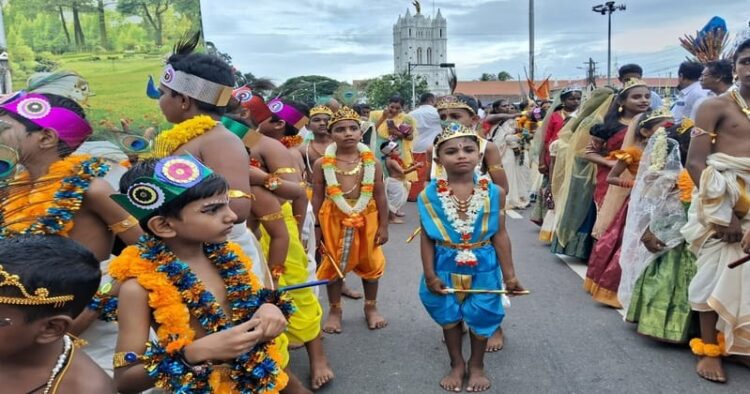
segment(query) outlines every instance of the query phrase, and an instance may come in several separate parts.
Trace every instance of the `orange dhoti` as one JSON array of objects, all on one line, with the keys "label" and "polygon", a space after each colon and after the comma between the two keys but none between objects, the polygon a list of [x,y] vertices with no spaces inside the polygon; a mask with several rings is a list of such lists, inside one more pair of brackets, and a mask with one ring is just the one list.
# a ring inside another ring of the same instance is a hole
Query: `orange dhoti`
[{"label": "orange dhoti", "polygon": [[[340,278],[338,272],[345,274],[349,272],[353,272],[365,280],[377,280],[383,275],[386,263],[384,255],[380,246],[376,245],[376,235],[379,223],[377,206],[374,200],[370,201],[367,207],[357,219],[353,220],[342,212],[338,208],[330,199],[325,199],[318,215],[322,234],[323,252],[322,262],[317,274],[319,280],[334,280]],[[341,261],[345,254],[345,243],[348,250],[348,257],[345,261]],[[351,230],[351,237],[346,237],[347,230]]]}]

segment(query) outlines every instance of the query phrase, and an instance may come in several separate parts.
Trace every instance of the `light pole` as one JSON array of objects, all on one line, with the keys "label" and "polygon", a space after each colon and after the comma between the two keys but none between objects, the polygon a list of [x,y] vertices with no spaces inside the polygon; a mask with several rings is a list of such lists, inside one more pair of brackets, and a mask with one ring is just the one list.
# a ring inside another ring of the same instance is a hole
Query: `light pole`
[{"label": "light pole", "polygon": [[454,69],[455,67],[455,63],[426,64],[420,63],[412,63],[408,62],[408,75],[411,81],[412,89],[412,108],[416,108],[416,90],[414,76],[411,71],[416,67],[425,66],[431,67],[438,66],[441,68],[445,68]]},{"label": "light pole", "polygon": [[608,48],[607,71],[607,77],[608,85],[611,85],[611,42],[612,20],[612,13],[617,10],[626,11],[626,4],[615,5],[615,1],[609,1],[605,3],[591,7],[593,11],[602,15],[608,15]]}]

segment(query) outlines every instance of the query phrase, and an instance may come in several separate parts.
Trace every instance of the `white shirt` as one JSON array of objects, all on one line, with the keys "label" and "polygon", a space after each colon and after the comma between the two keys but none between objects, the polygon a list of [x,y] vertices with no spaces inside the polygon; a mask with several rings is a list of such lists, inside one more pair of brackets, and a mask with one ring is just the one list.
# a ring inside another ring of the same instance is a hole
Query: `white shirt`
[{"label": "white shirt", "polygon": [[678,95],[676,101],[672,107],[671,111],[673,115],[675,123],[681,122],[683,118],[695,116],[693,110],[697,107],[696,103],[700,100],[708,96],[710,91],[702,88],[699,81],[698,83],[697,81],[681,90]]},{"label": "white shirt", "polygon": [[417,121],[417,132],[412,147],[412,151],[420,153],[427,151],[428,147],[432,146],[434,139],[442,130],[440,117],[436,108],[430,105],[421,105],[409,114],[411,116]]}]

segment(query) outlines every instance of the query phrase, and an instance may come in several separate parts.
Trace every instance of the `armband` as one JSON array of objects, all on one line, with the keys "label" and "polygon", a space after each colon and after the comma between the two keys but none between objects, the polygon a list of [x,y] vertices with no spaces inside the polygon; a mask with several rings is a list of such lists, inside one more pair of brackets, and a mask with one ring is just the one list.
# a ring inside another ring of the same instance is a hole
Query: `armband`
[{"label": "armband", "polygon": [[297,169],[296,168],[288,167],[283,167],[276,169],[273,173],[274,175],[285,174],[292,174],[297,173]]},{"label": "armband", "polygon": [[111,232],[116,235],[123,233],[139,225],[138,220],[133,216],[131,215],[126,218],[118,222],[108,226]]},{"label": "armband", "polygon": [[283,220],[284,218],[282,211],[279,211],[259,217],[258,220],[262,222],[269,222],[279,220]]}]

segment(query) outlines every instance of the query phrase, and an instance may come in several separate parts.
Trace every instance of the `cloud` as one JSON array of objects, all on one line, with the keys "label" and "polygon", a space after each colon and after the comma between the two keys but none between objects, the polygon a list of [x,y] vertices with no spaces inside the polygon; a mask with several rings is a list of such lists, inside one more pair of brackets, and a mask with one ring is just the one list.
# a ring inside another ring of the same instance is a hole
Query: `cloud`
[{"label": "cloud", "polygon": [[[292,1],[258,0],[249,1],[203,0],[202,9],[205,34],[221,50],[230,54],[238,68],[256,75],[270,77],[279,82],[295,76],[313,74],[325,75],[340,80],[364,79],[393,72],[392,28],[397,19],[408,10],[414,15],[410,0],[296,0]],[[613,63],[640,62],[651,75],[673,73],[687,53],[679,47],[678,37],[699,29],[716,13],[726,19],[730,30],[735,32],[747,25],[749,0],[712,0],[709,8],[704,0],[627,0],[627,10],[613,13]],[[523,68],[528,65],[528,2],[520,0],[442,0],[434,2],[448,22],[448,61],[456,64],[460,79],[475,79],[484,72],[508,71],[513,75],[523,74]],[[591,11],[593,2],[573,1],[537,1],[535,12],[535,59],[537,75],[552,75],[558,78],[580,78],[584,76],[583,63],[591,57],[598,62],[598,69],[606,74],[607,18]],[[422,14],[432,15],[432,1],[422,1]]]}]

